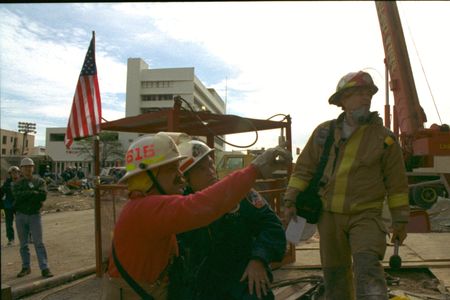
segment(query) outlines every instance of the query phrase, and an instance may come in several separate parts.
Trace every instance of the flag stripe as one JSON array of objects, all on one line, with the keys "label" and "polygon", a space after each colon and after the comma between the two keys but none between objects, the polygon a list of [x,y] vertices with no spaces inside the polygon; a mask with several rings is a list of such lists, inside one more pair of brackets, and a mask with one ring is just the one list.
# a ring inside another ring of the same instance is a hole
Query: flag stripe
[{"label": "flag stripe", "polygon": [[[92,91],[92,99],[93,97],[92,106],[92,115],[93,113],[92,121],[94,133],[97,133],[99,130],[98,126],[96,125],[100,123],[99,119],[98,110],[97,105],[98,107],[97,89],[94,88]],[[96,87],[95,86],[95,80],[94,76],[90,76],[90,86]]]},{"label": "flag stripe", "polygon": [[72,123],[73,121],[73,126],[72,137],[76,137],[81,135],[79,128],[80,121],[79,119],[80,111],[78,103],[78,95],[77,93],[74,97],[74,108],[72,112],[73,114]]},{"label": "flag stripe", "polygon": [[95,62],[95,37],[93,36],[85,58],[85,59],[76,87],[71,110],[71,113],[69,117],[65,139],[66,148],[70,148],[75,138],[79,138],[86,137],[97,134],[100,130],[100,125],[102,117],[101,100],[98,82],[96,65]]},{"label": "flag stripe", "polygon": [[[98,88],[95,88],[95,104],[94,106],[96,118],[96,133],[100,132],[101,117],[102,115],[101,100],[99,90]],[[93,85],[94,87],[98,87],[98,80],[97,76],[93,76]]]},{"label": "flag stripe", "polygon": [[80,83],[82,95],[81,108],[83,112],[84,116],[84,120],[83,126],[84,132],[84,136],[87,136],[91,134],[90,125],[90,119],[88,105],[88,94],[86,84],[86,77],[84,77],[80,79]]},{"label": "flag stripe", "polygon": [[83,125],[84,121],[83,119],[84,113],[83,100],[82,102],[83,97],[82,93],[81,82],[81,78],[78,85],[77,85],[76,106],[76,111],[77,117],[75,120],[76,129],[79,133],[74,137],[84,137],[85,135],[85,130]]},{"label": "flag stripe", "polygon": [[88,135],[89,133],[87,125],[87,119],[85,103],[86,97],[85,83],[85,79],[84,77],[80,77],[80,94],[78,95],[80,98],[79,105],[80,103],[80,113],[82,113],[81,119],[81,123],[80,124],[82,129],[82,133],[81,137],[89,136]]},{"label": "flag stripe", "polygon": [[87,76],[86,80],[87,90],[89,91],[87,101],[88,99],[87,103],[86,107],[87,107],[89,111],[88,122],[90,133],[91,135],[95,134],[95,124],[96,124],[95,120],[94,105],[93,100],[94,102],[94,91],[92,88],[92,84],[91,80],[92,76]]}]

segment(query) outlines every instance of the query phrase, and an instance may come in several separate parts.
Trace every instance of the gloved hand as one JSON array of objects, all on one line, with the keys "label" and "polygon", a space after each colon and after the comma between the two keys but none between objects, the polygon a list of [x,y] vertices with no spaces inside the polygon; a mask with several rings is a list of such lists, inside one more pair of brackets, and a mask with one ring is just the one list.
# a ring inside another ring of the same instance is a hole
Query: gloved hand
[{"label": "gloved hand", "polygon": [[300,192],[298,189],[294,188],[288,186],[283,198],[284,206],[283,214],[284,216],[283,222],[284,222],[286,226],[290,221],[292,219],[296,220],[297,213],[296,204],[296,198],[299,192]]},{"label": "gloved hand", "polygon": [[284,207],[283,214],[283,220],[282,220],[285,225],[289,224],[290,220],[292,219],[296,220],[297,218],[297,210],[295,206],[290,206],[292,207]]},{"label": "gloved hand", "polygon": [[286,169],[292,162],[292,154],[284,148],[277,146],[277,147],[268,149],[260,155],[254,159],[251,163],[258,169],[263,179],[264,178],[270,178],[275,170]]},{"label": "gloved hand", "polygon": [[399,245],[402,245],[404,240],[406,239],[407,235],[406,227],[407,223],[404,223],[396,222],[392,224],[392,231],[393,229],[391,241],[393,243],[395,243],[395,239],[399,241]]}]

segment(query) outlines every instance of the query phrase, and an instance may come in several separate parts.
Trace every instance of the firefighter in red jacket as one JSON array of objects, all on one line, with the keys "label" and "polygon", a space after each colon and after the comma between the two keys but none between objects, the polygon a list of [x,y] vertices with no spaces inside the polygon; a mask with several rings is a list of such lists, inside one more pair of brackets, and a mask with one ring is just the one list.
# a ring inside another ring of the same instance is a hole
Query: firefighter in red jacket
[{"label": "firefighter in red jacket", "polygon": [[[204,226],[210,223],[232,209],[249,191],[257,178],[261,177],[265,178],[270,177],[273,171],[293,160],[290,153],[278,147],[269,149],[253,161],[251,166],[233,173],[205,190],[186,196],[182,195],[185,184],[179,169],[179,161],[185,157],[180,155],[174,140],[166,132],[141,137],[131,144],[126,154],[126,166],[127,172],[121,181],[127,183],[130,198],[123,208],[115,226],[107,277],[103,291],[102,299],[167,299],[168,271],[171,261],[178,253],[176,234]],[[282,162],[276,160],[277,155],[283,157]]]},{"label": "firefighter in red jacket", "polygon": [[[398,240],[401,244],[406,237],[406,226],[409,215],[408,188],[402,150],[394,135],[384,126],[377,112],[370,112],[371,98],[378,90],[369,74],[362,71],[346,74],[339,82],[335,92],[329,99],[329,103],[342,107],[344,111],[337,119],[334,140],[320,184],[319,194],[324,207],[318,222],[321,259],[324,277],[326,299],[354,299],[353,277],[355,281],[356,299],[387,299],[387,289],[383,269],[380,263],[386,253],[386,232],[381,216],[383,203],[386,199],[392,216],[392,242]],[[319,125],[314,131],[297,161],[285,195],[285,207],[286,220],[296,213],[295,200],[298,193],[305,190],[317,167],[329,129],[330,120]]]}]

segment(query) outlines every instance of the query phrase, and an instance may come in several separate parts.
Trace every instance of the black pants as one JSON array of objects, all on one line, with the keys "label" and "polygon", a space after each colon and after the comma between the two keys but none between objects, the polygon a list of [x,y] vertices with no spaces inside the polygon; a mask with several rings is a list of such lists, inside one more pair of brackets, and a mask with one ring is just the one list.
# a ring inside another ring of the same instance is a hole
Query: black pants
[{"label": "black pants", "polygon": [[4,208],[5,216],[5,222],[6,234],[8,241],[13,241],[15,238],[13,225],[14,217],[14,209],[12,208]]}]

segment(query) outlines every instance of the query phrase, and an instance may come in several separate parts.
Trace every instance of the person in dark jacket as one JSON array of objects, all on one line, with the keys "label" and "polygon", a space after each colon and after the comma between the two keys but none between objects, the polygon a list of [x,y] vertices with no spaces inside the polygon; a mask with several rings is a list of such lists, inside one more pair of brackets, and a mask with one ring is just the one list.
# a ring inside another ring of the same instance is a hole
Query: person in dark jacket
[{"label": "person in dark jacket", "polygon": [[23,177],[13,185],[12,191],[16,203],[15,207],[16,211],[16,227],[20,243],[20,253],[22,261],[22,268],[16,277],[22,277],[31,273],[30,264],[30,255],[28,246],[30,233],[32,237],[42,276],[47,278],[53,276],[48,267],[47,258],[47,253],[42,238],[42,225],[40,211],[43,201],[46,201],[47,190],[45,182],[42,178],[33,175],[34,169],[34,161],[26,156],[21,162],[20,166]]},{"label": "person in dark jacket", "polygon": [[5,197],[4,201],[2,200],[2,207],[5,213],[5,222],[6,234],[8,241],[7,245],[10,246],[14,244],[15,237],[13,225],[15,212],[14,205],[14,198],[12,192],[12,184],[18,180],[19,180],[21,175],[20,170],[17,166],[11,166],[8,170],[9,176],[1,187],[0,190],[0,199],[3,199]]},{"label": "person in dark jacket", "polygon": [[[262,196],[252,189],[233,210],[208,226],[181,234],[177,236],[183,261],[178,263],[181,272],[174,267],[173,275],[179,277],[174,280],[173,286],[169,288],[169,296],[173,299],[231,299],[235,300],[252,299],[275,299],[270,287],[270,283],[273,279],[270,266],[270,262],[281,261],[286,251],[286,240],[284,230],[281,222]],[[192,140],[179,145],[180,153],[188,157],[181,162],[180,169],[184,174],[188,185],[186,193],[193,193],[201,190],[213,184],[218,180],[213,158],[209,155],[213,150],[201,141]]]}]

